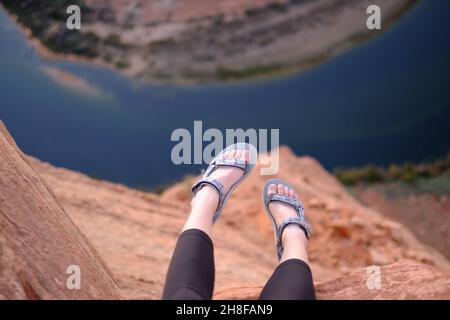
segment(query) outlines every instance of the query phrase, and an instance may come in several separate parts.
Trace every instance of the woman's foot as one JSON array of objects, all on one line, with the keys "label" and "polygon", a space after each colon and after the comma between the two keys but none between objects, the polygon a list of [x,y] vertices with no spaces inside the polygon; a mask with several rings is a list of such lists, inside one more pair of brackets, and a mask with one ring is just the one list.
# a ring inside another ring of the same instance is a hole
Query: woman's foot
[{"label": "woman's foot", "polygon": [[[283,252],[280,263],[289,259],[300,259],[307,263],[308,263],[307,248],[308,240],[303,229],[297,224],[290,224],[284,228],[282,235]],[[290,218],[294,218],[298,216],[297,211],[290,205],[277,201],[273,201],[269,203],[269,209],[274,219],[277,228],[282,224],[285,219]],[[271,184],[268,189],[267,193],[269,197],[274,194],[282,195],[299,201],[299,196],[293,189],[281,184]]]},{"label": "woman's foot", "polygon": [[[205,232],[211,237],[213,218],[218,208],[220,197],[218,191],[212,186],[208,184],[204,184],[196,193],[191,203],[191,212],[182,231],[189,229],[199,229]],[[229,166],[218,166],[209,176],[209,177],[221,183],[224,189],[224,194],[226,194],[230,189],[244,174],[244,170],[240,168]],[[223,154],[219,159],[231,160],[236,159],[249,163],[250,159],[250,152],[247,150],[231,150],[223,153]]]},{"label": "woman's foot", "polygon": [[[233,167],[227,167],[221,166],[211,173],[210,177],[222,183],[224,187],[224,193],[227,193],[234,184],[243,176],[244,172],[241,168]],[[193,207],[199,204],[203,206],[205,205],[204,200],[208,198],[208,204],[215,204],[215,208],[213,208],[214,212],[218,205],[219,201],[219,195],[216,189],[209,185],[204,185],[197,193],[191,202]],[[224,152],[224,153],[220,159],[229,160],[238,159],[244,161],[248,164],[250,155],[248,150],[233,150]]]}]

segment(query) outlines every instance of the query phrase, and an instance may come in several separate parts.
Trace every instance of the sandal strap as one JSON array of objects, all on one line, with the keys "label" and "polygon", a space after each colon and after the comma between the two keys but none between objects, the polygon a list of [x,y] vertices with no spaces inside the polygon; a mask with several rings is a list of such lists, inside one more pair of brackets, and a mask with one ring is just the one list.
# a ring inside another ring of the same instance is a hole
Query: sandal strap
[{"label": "sandal strap", "polygon": [[236,167],[241,169],[247,171],[248,167],[248,163],[240,159],[215,159],[208,167],[204,173],[201,179],[195,184],[192,187],[193,196],[195,196],[198,191],[206,184],[213,186],[217,191],[219,195],[219,200],[218,209],[222,206],[225,196],[224,188],[223,184],[219,181],[210,177],[211,173],[219,167],[221,166]]},{"label": "sandal strap", "polygon": [[280,260],[284,249],[282,243],[282,235],[285,229],[288,225],[295,224],[299,226],[304,232],[308,240],[312,230],[310,224],[306,220],[304,214],[304,208],[302,202],[298,200],[285,196],[277,194],[272,194],[274,195],[270,196],[269,202],[276,201],[284,203],[289,205],[293,207],[297,212],[297,217],[292,217],[284,219],[280,226],[276,229],[276,247],[277,255]]},{"label": "sandal strap", "polygon": [[192,187],[193,196],[195,196],[197,193],[203,186],[208,185],[213,186],[216,191],[218,192],[219,196],[219,201],[218,208],[220,208],[221,207],[225,197],[224,188],[223,184],[219,181],[210,177],[206,176],[205,176],[201,179],[195,184]]},{"label": "sandal strap", "polygon": [[272,194],[269,198],[269,203],[273,201],[276,201],[284,203],[289,205],[293,207],[303,219],[304,217],[304,207],[302,202],[293,198],[278,194]]},{"label": "sandal strap", "polygon": [[249,164],[244,161],[240,159],[222,159],[218,158],[220,159],[216,159],[212,162],[210,164],[207,169],[202,176],[206,177],[213,173],[218,167],[222,166],[235,167],[242,169],[246,172],[248,169]]},{"label": "sandal strap", "polygon": [[244,160],[238,159],[217,159],[215,163],[218,166],[227,166],[236,167],[241,169],[245,171],[247,169],[248,165]]},{"label": "sandal strap", "polygon": [[284,249],[282,242],[282,235],[286,227],[293,224],[297,225],[303,230],[308,240],[311,230],[310,224],[305,221],[306,220],[299,218],[301,217],[292,217],[284,220],[277,230],[277,234],[276,249],[278,257],[280,260],[283,253]]}]

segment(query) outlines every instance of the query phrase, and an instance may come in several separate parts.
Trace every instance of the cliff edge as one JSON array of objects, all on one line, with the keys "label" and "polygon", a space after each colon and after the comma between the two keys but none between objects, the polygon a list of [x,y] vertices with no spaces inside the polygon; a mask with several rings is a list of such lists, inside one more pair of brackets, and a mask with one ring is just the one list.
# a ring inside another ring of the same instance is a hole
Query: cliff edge
[{"label": "cliff edge", "polygon": [[[103,261],[84,235],[72,221],[58,201],[51,190],[30,165],[27,159],[18,148],[0,120],[0,299],[120,299],[119,289]],[[77,266],[81,269],[82,283],[80,289],[70,289],[66,284],[71,272],[70,266]]]},{"label": "cliff edge", "polygon": [[[18,298],[22,299],[97,298],[159,299],[161,293],[166,270],[179,232],[187,215],[190,197],[189,188],[191,181],[183,181],[165,191],[161,196],[130,189],[122,185],[93,179],[85,175],[53,166],[22,154],[2,124],[0,130],[0,295],[2,299]],[[313,158],[295,156],[286,146],[280,149],[281,166],[277,177],[287,179],[299,190],[314,230],[310,245],[311,263],[319,299],[367,299],[450,298],[450,262],[435,250],[422,244],[404,227],[363,206],[351,197],[335,178],[324,170]],[[232,197],[215,231],[216,283],[215,298],[255,298],[276,265],[269,222],[263,210],[260,197],[261,187],[267,177],[260,176],[258,166]],[[66,267],[72,264],[79,264],[82,276],[81,290],[66,290]],[[369,290],[366,284],[366,266],[381,265],[381,289]]]}]

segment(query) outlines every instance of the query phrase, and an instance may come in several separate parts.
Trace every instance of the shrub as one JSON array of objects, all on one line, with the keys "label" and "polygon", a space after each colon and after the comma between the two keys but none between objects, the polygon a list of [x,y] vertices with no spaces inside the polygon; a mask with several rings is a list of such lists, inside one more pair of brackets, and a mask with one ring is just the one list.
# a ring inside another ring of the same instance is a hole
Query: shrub
[{"label": "shrub", "polygon": [[440,173],[445,171],[446,165],[445,160],[441,159],[436,161],[429,166],[429,173],[432,177],[433,176],[440,174]]},{"label": "shrub", "polygon": [[415,172],[404,172],[404,174],[402,176],[402,181],[408,184],[412,184],[417,180],[418,176]]},{"label": "shrub", "polygon": [[126,69],[130,67],[129,63],[125,61],[120,61],[116,63],[116,67],[120,69]]},{"label": "shrub", "polygon": [[372,165],[368,165],[363,169],[363,173],[364,181],[368,183],[374,183],[383,181],[383,175],[380,169]]},{"label": "shrub", "polygon": [[397,180],[401,178],[403,173],[402,169],[399,165],[393,164],[391,164],[388,169],[388,176],[390,179]]},{"label": "shrub", "polygon": [[104,44],[111,46],[117,47],[121,47],[124,45],[121,43],[121,39],[119,35],[117,34],[109,34],[104,40]]},{"label": "shrub", "polygon": [[402,181],[409,184],[415,183],[417,179],[421,178],[435,177],[443,174],[450,177],[450,154],[445,157],[428,163],[423,162],[418,164],[413,164],[408,162],[402,165],[392,164],[386,169],[372,165],[368,165],[362,168],[355,168],[345,169],[339,168],[334,171],[336,177],[343,183],[347,185],[352,185],[363,182],[366,183],[375,183],[385,181]]},{"label": "shrub", "polygon": [[354,185],[361,182],[362,180],[362,176],[360,171],[356,169],[345,169],[347,170],[341,169],[337,169],[336,171],[335,169],[335,174],[337,177],[343,184],[348,185]]}]

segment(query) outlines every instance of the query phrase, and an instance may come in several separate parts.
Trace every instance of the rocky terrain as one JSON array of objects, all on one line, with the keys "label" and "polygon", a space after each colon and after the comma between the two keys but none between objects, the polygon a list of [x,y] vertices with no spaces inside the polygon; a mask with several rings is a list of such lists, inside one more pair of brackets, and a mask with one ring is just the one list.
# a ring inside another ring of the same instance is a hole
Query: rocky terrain
[{"label": "rocky terrain", "polygon": [[[356,43],[379,33],[366,29],[366,10],[369,4],[379,5],[382,9],[383,31],[413,4],[415,0],[293,0],[198,0],[170,1],[116,0],[86,0],[53,2],[13,0],[0,0],[6,9],[14,15],[30,37],[39,41],[32,41],[42,55],[51,58],[68,58],[89,61],[120,70],[127,75],[156,82],[217,82],[243,80],[296,72],[321,62],[335,55]],[[69,4],[79,4],[82,12],[82,31],[72,31],[65,28],[66,9]]]},{"label": "rocky terrain", "polygon": [[[83,234],[67,215],[49,187],[40,179],[34,169],[30,167],[25,157],[17,147],[0,122],[0,299],[120,299],[120,291],[110,272],[105,265],[102,259]],[[67,269],[70,265],[78,265],[82,271],[83,284],[79,290],[70,290],[66,289]]]},{"label": "rocky terrain", "polygon": [[[82,174],[53,166],[22,154],[5,128],[0,125],[0,297],[4,299],[65,299],[98,298],[156,299],[160,297],[166,270],[177,236],[185,219],[190,197],[188,191],[190,181],[184,181],[164,192],[161,196],[130,189],[124,186],[90,178]],[[288,179],[299,189],[315,232],[310,243],[311,264],[319,298],[324,299],[406,299],[411,298],[450,299],[450,263],[446,258],[430,247],[423,245],[403,226],[362,205],[352,198],[334,177],[328,173],[313,159],[305,157],[299,158],[284,146],[281,150],[282,165],[278,177]],[[232,198],[215,230],[217,280],[215,298],[255,298],[276,265],[270,226],[261,205],[260,190],[264,178],[255,171]],[[382,265],[381,289],[372,291],[367,288],[365,266]],[[80,265],[81,273],[81,290],[68,290],[65,285],[67,265]]]},{"label": "rocky terrain", "polygon": [[445,183],[448,189],[450,186],[450,178],[443,176],[420,180],[415,185],[407,185],[399,183],[381,183],[373,185],[360,185],[354,188],[353,192],[357,198],[365,204],[377,210],[385,216],[400,222],[411,230],[417,236],[420,241],[436,248],[450,260],[450,193],[445,191],[444,187],[439,185]]},{"label": "rocky terrain", "polygon": [[[358,270],[347,276],[338,278],[324,283],[316,284],[316,293],[318,299],[338,300],[345,299],[365,300],[390,299],[394,300],[399,299],[449,299],[450,271],[436,268],[431,266],[395,263],[391,265],[381,267],[381,281],[379,289],[368,289],[367,284],[367,274],[366,270]],[[244,299],[252,300],[257,299],[262,287],[235,287],[216,291],[215,299],[233,299],[237,300]]]}]

